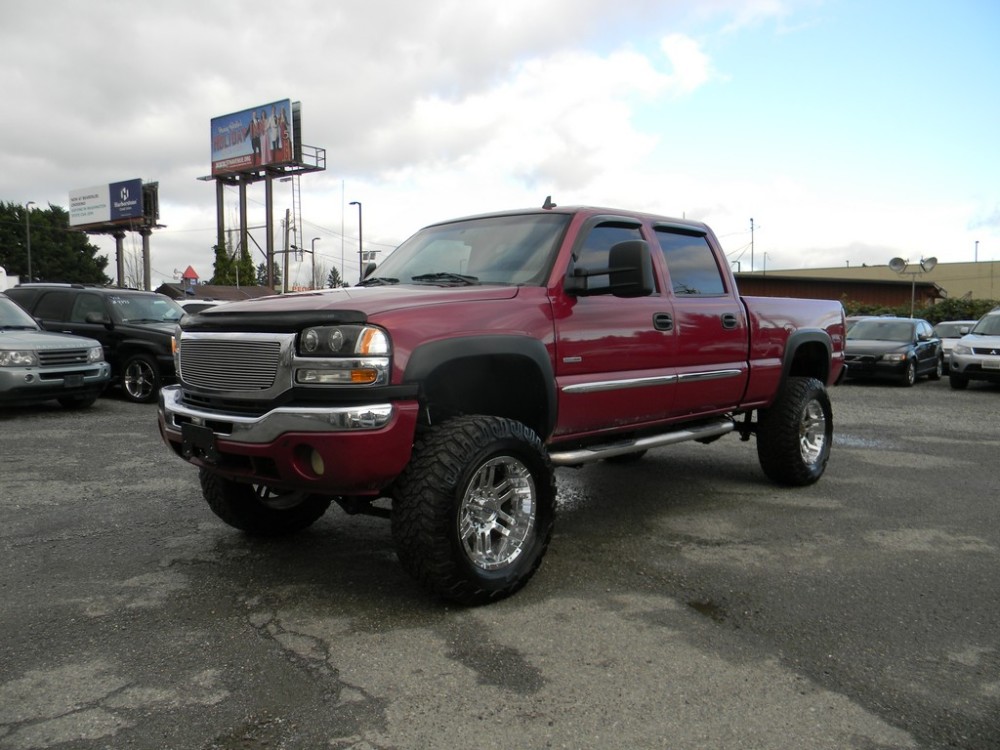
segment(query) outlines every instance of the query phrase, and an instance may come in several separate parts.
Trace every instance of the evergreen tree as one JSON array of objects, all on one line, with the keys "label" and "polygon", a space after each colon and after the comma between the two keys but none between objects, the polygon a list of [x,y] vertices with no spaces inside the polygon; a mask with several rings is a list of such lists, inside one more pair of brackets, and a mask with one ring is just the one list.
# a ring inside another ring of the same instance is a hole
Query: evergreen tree
[{"label": "evergreen tree", "polygon": [[10,276],[19,276],[24,281],[28,281],[28,231],[30,225],[31,280],[108,285],[112,280],[105,273],[109,258],[97,255],[101,249],[91,243],[85,232],[69,229],[69,213],[59,206],[49,205],[48,210],[33,206],[26,209],[22,204],[2,202],[0,206],[0,264]]},{"label": "evergreen tree", "polygon": [[336,288],[349,286],[341,279],[339,271],[336,267],[332,267],[326,279],[326,288]]},{"label": "evergreen tree", "polygon": [[[261,262],[257,267],[257,285],[262,286],[267,286],[267,280],[266,263]],[[274,262],[272,265],[273,288],[278,289],[281,285],[281,271],[278,263]]]},{"label": "evergreen tree", "polygon": [[225,244],[212,246],[215,255],[215,259],[213,264],[214,272],[210,283],[215,285],[232,286],[236,286],[236,263],[227,250]]}]

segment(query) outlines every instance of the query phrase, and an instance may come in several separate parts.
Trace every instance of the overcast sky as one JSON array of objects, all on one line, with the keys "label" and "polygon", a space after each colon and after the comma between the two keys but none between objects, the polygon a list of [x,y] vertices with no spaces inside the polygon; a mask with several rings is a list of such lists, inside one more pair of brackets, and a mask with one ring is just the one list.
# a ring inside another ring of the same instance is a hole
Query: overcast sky
[{"label": "overcast sky", "polygon": [[[151,240],[154,287],[191,265],[204,281],[211,277],[215,234],[215,184],[197,179],[210,173],[210,120],[284,98],[302,103],[301,143],[326,150],[326,170],[301,177],[302,245],[316,244],[318,262],[357,279],[358,211],[351,201],[362,202],[364,248],[387,253],[413,231],[433,221],[491,210],[539,206],[549,193],[557,203],[633,208],[706,221],[716,230],[731,261],[745,271],[887,263],[892,256],[953,262],[1000,259],[1000,7],[995,0],[393,0],[179,0],[148,2],[2,0],[0,76],[7,111],[0,133],[0,201],[67,207],[70,190],[135,178],[159,183],[161,223]],[[263,224],[263,183],[249,187],[249,223]],[[274,183],[275,223],[293,206],[289,184]],[[226,191],[226,222],[237,225],[237,191]],[[114,277],[113,239],[93,239],[109,257],[108,274]],[[126,248],[140,247],[139,235],[128,234]]]}]

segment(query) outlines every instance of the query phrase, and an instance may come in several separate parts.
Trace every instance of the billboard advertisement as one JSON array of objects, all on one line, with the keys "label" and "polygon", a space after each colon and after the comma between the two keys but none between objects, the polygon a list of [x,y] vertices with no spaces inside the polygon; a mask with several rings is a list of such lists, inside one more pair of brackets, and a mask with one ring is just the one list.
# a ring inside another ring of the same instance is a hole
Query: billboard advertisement
[{"label": "billboard advertisement", "polygon": [[292,115],[292,102],[286,99],[211,119],[211,148],[212,176],[229,173],[249,171],[270,165],[293,163],[295,136]]},{"label": "billboard advertisement", "polygon": [[71,227],[99,224],[139,221],[143,219],[143,192],[141,179],[132,179],[111,184],[72,190],[69,195],[70,212],[69,221]]}]

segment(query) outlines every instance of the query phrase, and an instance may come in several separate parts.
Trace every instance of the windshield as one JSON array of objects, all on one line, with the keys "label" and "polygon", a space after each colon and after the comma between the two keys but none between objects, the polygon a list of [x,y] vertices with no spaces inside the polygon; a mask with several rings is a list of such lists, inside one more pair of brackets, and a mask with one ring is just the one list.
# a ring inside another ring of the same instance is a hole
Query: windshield
[{"label": "windshield", "polygon": [[1000,315],[987,315],[979,321],[971,332],[977,335],[1000,336]]},{"label": "windshield", "polygon": [[546,283],[555,252],[569,219],[567,214],[528,214],[522,215],[486,217],[425,228],[399,246],[362,284],[369,285],[404,283],[444,285],[492,284],[515,285],[540,285]]},{"label": "windshield", "polygon": [[912,322],[872,319],[865,319],[857,322],[850,330],[847,335],[847,339],[856,340],[860,339],[869,340],[878,340],[900,342],[912,342],[914,338]]},{"label": "windshield", "polygon": [[129,295],[114,295],[110,297],[112,316],[116,323],[151,323],[176,322],[184,315],[184,311],[176,302],[165,296],[158,294],[133,294]]},{"label": "windshield", "polygon": [[0,297],[0,329],[39,330],[39,326],[31,316],[10,299],[5,297]]}]

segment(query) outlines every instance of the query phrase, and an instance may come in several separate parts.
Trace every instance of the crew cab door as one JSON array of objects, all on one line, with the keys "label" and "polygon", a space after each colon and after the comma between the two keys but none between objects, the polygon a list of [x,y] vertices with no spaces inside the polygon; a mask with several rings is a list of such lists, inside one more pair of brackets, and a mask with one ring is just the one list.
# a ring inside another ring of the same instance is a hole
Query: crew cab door
[{"label": "crew cab door", "polygon": [[[662,293],[662,282],[656,275],[654,292],[648,296],[622,297],[600,292],[608,288],[610,277],[605,274],[588,277],[589,293],[585,295],[562,291],[554,300],[555,364],[559,403],[559,417],[555,436],[592,433],[634,425],[639,426],[665,419],[673,407],[675,380],[671,362],[674,351],[673,312],[670,299]],[[610,247],[624,241],[647,240],[638,221],[599,217],[588,222],[577,236],[571,269],[594,270],[609,268]]]},{"label": "crew cab door", "polygon": [[741,401],[747,384],[749,342],[748,323],[743,305],[730,281],[732,277],[718,265],[724,256],[714,250],[706,233],[686,227],[657,224],[654,229],[665,263],[673,306],[675,347],[673,361],[678,379],[671,414],[677,418],[729,410]]}]

